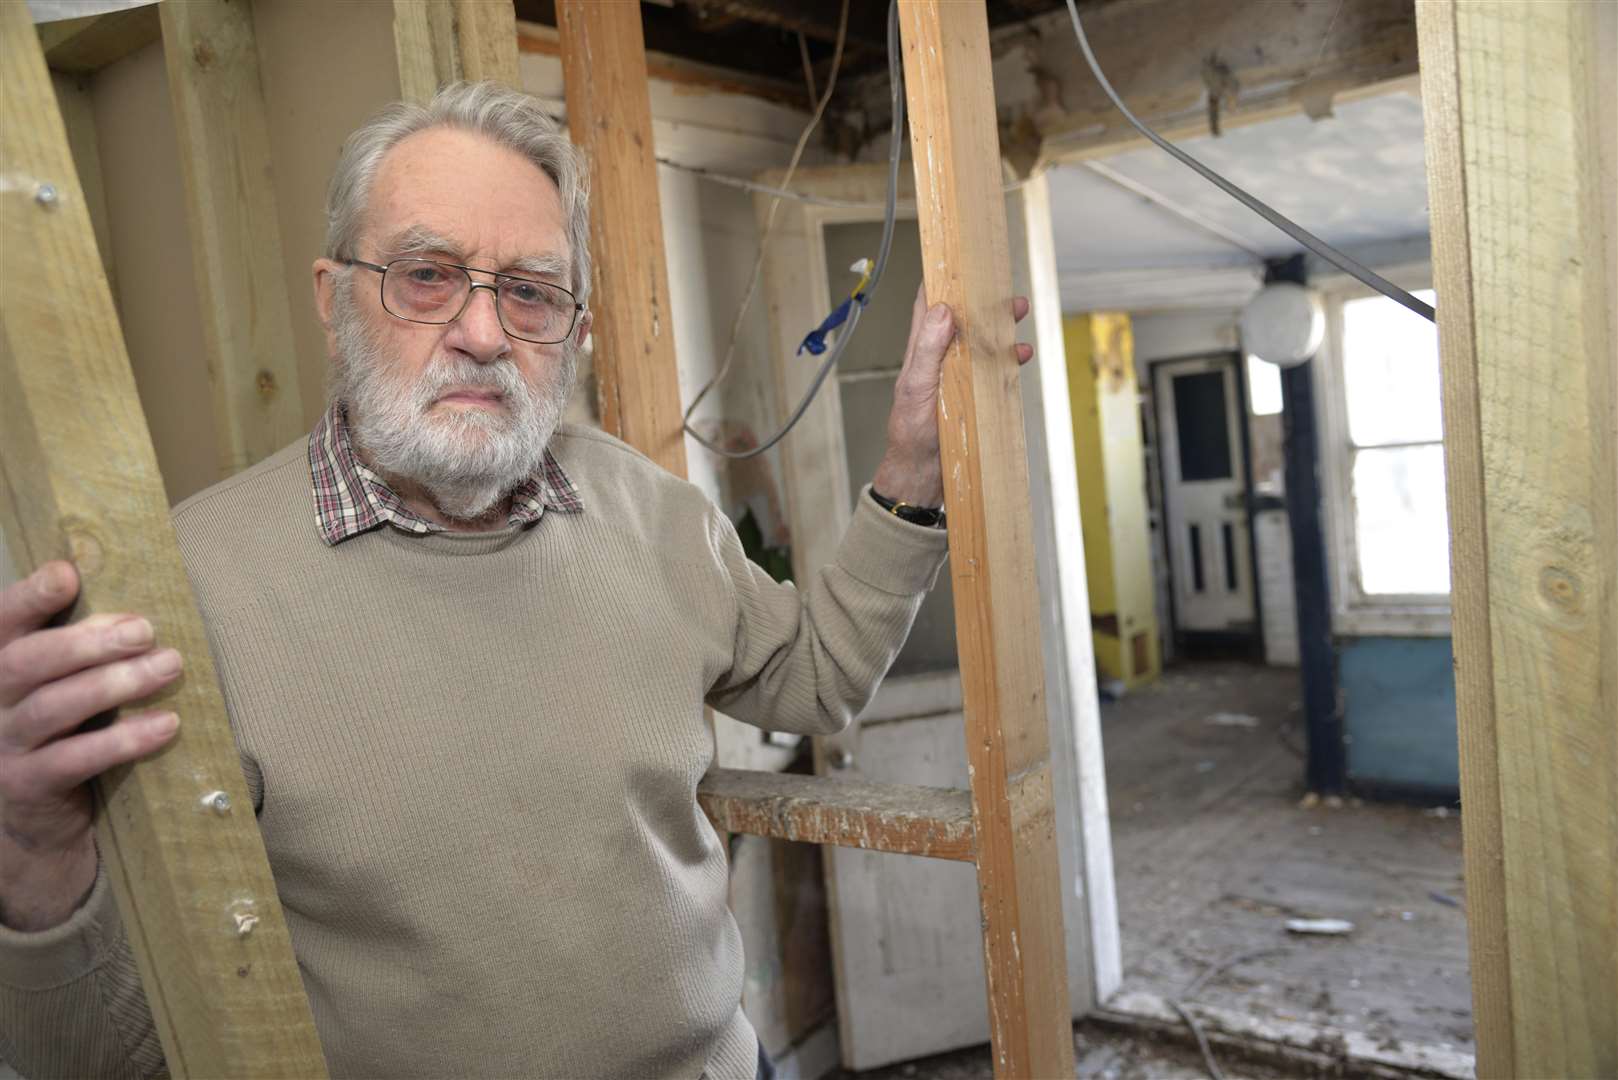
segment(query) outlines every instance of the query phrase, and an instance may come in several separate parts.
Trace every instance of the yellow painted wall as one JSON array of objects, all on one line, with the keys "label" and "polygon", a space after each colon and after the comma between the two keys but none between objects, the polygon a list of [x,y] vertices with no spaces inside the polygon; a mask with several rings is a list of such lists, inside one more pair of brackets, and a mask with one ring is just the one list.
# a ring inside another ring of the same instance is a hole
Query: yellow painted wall
[{"label": "yellow painted wall", "polygon": [[1155,616],[1143,450],[1130,321],[1125,313],[1096,313],[1063,319],[1081,510],[1097,667],[1101,674],[1133,686],[1154,678],[1160,669]]}]

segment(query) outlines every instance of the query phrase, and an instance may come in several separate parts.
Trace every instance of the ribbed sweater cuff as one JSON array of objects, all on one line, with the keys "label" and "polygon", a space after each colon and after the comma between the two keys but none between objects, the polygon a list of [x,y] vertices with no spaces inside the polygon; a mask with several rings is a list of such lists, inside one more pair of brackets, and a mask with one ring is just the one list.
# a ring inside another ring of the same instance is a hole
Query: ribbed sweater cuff
[{"label": "ribbed sweater cuff", "polygon": [[913,595],[931,589],[942,566],[948,545],[946,530],[912,524],[882,510],[870,496],[868,484],[860,493],[852,519],[835,560],[839,566],[864,584],[894,595]]},{"label": "ribbed sweater cuff", "polygon": [[103,868],[98,868],[96,880],[84,903],[64,922],[47,930],[36,932],[21,932],[0,925],[0,984],[23,991],[42,991],[65,985],[83,977],[98,967],[120,938],[121,921],[113,894]]}]

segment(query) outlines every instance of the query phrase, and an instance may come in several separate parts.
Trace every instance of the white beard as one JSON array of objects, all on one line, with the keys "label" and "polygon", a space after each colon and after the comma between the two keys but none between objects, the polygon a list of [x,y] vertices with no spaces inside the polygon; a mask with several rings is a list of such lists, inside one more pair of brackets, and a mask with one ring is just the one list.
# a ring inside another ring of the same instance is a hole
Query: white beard
[{"label": "white beard", "polygon": [[[538,469],[574,386],[576,358],[571,342],[563,344],[560,362],[541,386],[529,385],[513,361],[484,363],[436,354],[413,386],[395,374],[391,358],[368,332],[344,285],[334,294],[333,317],[336,351],[332,395],[347,404],[351,437],[375,469],[420,484],[439,511],[456,520],[477,520]],[[451,387],[498,392],[507,411],[504,415],[478,408],[432,410],[436,398]]]}]

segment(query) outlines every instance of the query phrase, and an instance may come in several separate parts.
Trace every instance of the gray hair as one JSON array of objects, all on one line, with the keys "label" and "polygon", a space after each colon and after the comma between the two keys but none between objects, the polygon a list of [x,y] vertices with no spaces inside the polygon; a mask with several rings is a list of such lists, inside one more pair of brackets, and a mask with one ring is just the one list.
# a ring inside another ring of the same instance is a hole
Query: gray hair
[{"label": "gray hair", "polygon": [[588,178],[582,154],[530,94],[490,82],[452,84],[441,89],[426,106],[405,101],[391,104],[353,133],[343,145],[328,193],[326,256],[333,259],[352,258],[364,219],[375,176],[386,153],[410,135],[436,127],[448,127],[479,133],[520,154],[544,171],[558,188],[571,257],[571,285],[579,304],[587,303],[591,280],[588,241]]}]

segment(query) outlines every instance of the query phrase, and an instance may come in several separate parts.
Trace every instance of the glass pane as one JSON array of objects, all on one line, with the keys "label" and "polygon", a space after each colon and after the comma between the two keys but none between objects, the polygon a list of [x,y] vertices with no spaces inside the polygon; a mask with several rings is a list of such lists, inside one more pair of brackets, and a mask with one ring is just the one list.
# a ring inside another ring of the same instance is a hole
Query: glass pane
[{"label": "glass pane", "polygon": [[1282,390],[1279,366],[1249,353],[1246,358],[1251,415],[1262,416],[1279,414],[1283,408]]},{"label": "glass pane", "polygon": [[[1351,444],[1362,446],[1442,440],[1442,431],[1438,349],[1435,325],[1389,299],[1380,296],[1349,301],[1343,305],[1342,364]],[[1431,304],[1436,297],[1432,289],[1414,293]]]},{"label": "glass pane", "polygon": [[1224,371],[1216,370],[1204,373],[1176,376],[1172,380],[1179,451],[1180,479],[1187,482],[1227,479],[1232,476],[1230,436],[1226,404]]},{"label": "glass pane", "polygon": [[1357,533],[1356,544],[1362,590],[1368,594],[1449,594],[1450,584],[1443,448],[1438,445],[1361,450],[1354,453],[1352,480]]}]

